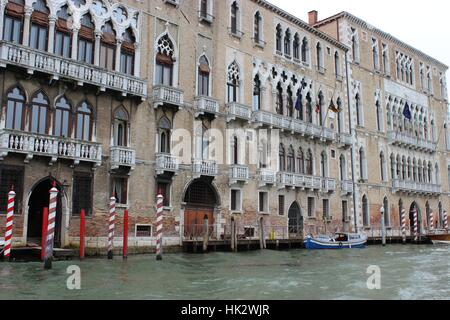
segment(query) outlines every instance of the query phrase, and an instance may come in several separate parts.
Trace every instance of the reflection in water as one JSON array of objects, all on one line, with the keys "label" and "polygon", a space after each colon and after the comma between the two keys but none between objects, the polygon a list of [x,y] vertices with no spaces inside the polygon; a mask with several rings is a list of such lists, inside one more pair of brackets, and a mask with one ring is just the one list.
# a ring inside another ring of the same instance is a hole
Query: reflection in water
[{"label": "reflection in water", "polygon": [[[130,256],[127,260],[87,259],[83,262],[75,261],[55,262],[52,271],[44,271],[40,263],[0,263],[0,299],[216,299],[447,299],[450,295],[450,247],[392,245],[385,247],[371,247],[361,250],[317,251],[296,250],[290,251],[261,251],[238,253],[212,253],[204,255],[166,254],[162,262],[156,262],[154,255]],[[67,276],[66,270],[69,265],[78,265],[81,269],[81,290],[70,291],[66,287]],[[367,268],[372,265],[378,265],[382,271],[381,290],[368,290],[366,284],[368,277]]]}]

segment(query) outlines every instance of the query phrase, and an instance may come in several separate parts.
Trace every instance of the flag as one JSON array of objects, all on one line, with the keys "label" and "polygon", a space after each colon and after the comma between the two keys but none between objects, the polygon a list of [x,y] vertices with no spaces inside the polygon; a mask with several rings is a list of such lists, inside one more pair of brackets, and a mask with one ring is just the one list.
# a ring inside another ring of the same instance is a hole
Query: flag
[{"label": "flag", "polygon": [[297,111],[301,111],[302,109],[302,107],[301,96],[298,96],[295,104],[295,108]]},{"label": "flag", "polygon": [[413,119],[412,118],[411,112],[409,107],[408,103],[405,103],[405,105],[403,113],[404,117],[408,119],[409,120]]},{"label": "flag", "polygon": [[321,111],[321,107],[319,103],[317,103],[315,111],[318,115]]},{"label": "flag", "polygon": [[330,110],[335,113],[339,113],[341,111],[340,108],[335,106],[333,99],[331,99],[329,107],[329,111]]}]

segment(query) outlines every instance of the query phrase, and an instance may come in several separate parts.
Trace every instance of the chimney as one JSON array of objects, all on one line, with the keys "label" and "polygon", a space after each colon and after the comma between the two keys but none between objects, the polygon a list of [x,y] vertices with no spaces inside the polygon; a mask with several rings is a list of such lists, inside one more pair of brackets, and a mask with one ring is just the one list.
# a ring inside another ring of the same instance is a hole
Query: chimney
[{"label": "chimney", "polygon": [[313,26],[314,25],[317,23],[318,19],[318,11],[314,10],[308,13],[309,17],[309,25]]}]

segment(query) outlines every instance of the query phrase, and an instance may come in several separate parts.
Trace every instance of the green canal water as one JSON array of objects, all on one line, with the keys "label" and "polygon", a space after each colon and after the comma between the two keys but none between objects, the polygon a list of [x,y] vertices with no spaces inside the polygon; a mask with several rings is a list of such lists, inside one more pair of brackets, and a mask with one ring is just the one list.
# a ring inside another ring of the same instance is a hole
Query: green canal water
[{"label": "green canal water", "polygon": [[[392,245],[384,247],[370,247],[361,250],[317,251],[296,250],[288,251],[259,251],[240,253],[212,253],[204,255],[180,254],[165,254],[163,261],[157,262],[154,255],[131,256],[126,262],[117,256],[112,262],[105,259],[88,259],[82,262],[76,260],[53,263],[53,270],[44,271],[41,263],[0,263],[0,299],[190,299],[267,299],[271,300],[312,299],[450,299],[450,246],[412,246]],[[67,290],[67,268],[72,265],[80,266],[81,273],[81,290]],[[370,265],[379,266],[381,271],[381,290],[368,290],[367,281],[370,276],[366,271]]]}]

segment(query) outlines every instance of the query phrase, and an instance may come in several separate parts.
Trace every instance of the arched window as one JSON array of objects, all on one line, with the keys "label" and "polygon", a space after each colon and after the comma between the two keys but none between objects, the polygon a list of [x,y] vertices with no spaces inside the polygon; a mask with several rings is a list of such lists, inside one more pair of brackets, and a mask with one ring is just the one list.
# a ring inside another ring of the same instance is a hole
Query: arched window
[{"label": "arched window", "polygon": [[284,54],[289,57],[291,54],[291,33],[289,28],[288,28],[285,33],[284,40]]},{"label": "arched window", "polygon": [[328,175],[328,161],[327,154],[324,152],[322,152],[321,155],[321,173],[322,177],[327,177]]},{"label": "arched window", "polygon": [[363,223],[364,227],[369,227],[370,225],[370,214],[368,200],[366,195],[364,195],[362,199],[362,207],[363,219]]},{"label": "arched window", "polygon": [[67,138],[71,137],[72,117],[72,108],[66,97],[62,96],[56,101],[55,106],[54,130],[54,136],[67,137]]},{"label": "arched window", "polygon": [[284,114],[283,99],[283,89],[280,82],[279,82],[277,86],[276,105],[276,110],[277,114],[283,115]]},{"label": "arched window", "polygon": [[115,111],[114,116],[114,145],[117,146],[127,147],[128,145],[128,136],[129,118],[128,113],[125,108],[122,106]]},{"label": "arched window", "polygon": [[205,55],[202,55],[199,60],[198,75],[198,95],[201,96],[209,96],[209,87],[210,71],[209,62]]},{"label": "arched window", "polygon": [[287,161],[287,171],[290,172],[295,172],[295,152],[293,147],[292,144],[289,148],[288,152]]},{"label": "arched window", "polygon": [[347,176],[346,163],[345,157],[346,156],[342,155],[340,157],[340,180],[343,181],[347,180]]},{"label": "arched window", "polygon": [[341,111],[337,113],[337,117],[338,133],[342,133],[344,130],[345,125],[344,124],[344,117],[342,105],[342,101],[341,98],[338,98],[337,100],[337,104],[338,110],[340,110]]},{"label": "arched window", "polygon": [[366,157],[365,153],[364,148],[361,147],[359,151],[359,163],[360,175],[360,179],[364,181],[367,180],[367,170],[366,161]]},{"label": "arched window", "polygon": [[237,165],[239,164],[239,144],[237,136],[233,136],[232,143],[232,164]]},{"label": "arched window", "polygon": [[259,151],[259,168],[267,168],[268,164],[268,160],[267,158],[268,152],[268,148],[267,141],[264,139],[263,138],[260,142]]},{"label": "arched window", "polygon": [[298,33],[296,33],[294,37],[293,46],[293,58],[296,60],[300,60],[300,39]]},{"label": "arched window", "polygon": [[283,144],[280,144],[279,147],[279,170],[280,172],[284,172],[286,170],[285,163],[285,157],[286,157],[285,153],[285,149]]},{"label": "arched window", "polygon": [[95,63],[94,62],[94,47],[95,37],[94,33],[95,27],[92,21],[90,14],[86,13],[81,19],[81,27],[79,31],[78,40],[78,55],[77,60],[83,62],[91,64]]},{"label": "arched window", "polygon": [[314,174],[313,161],[313,155],[311,149],[309,149],[306,156],[306,174],[312,176]]},{"label": "arched window", "polygon": [[231,8],[231,31],[233,34],[237,34],[238,32],[240,27],[239,22],[239,7],[237,2],[236,1],[232,3]]},{"label": "arched window", "polygon": [[259,11],[257,11],[254,16],[254,39],[255,43],[261,44],[262,40],[263,40],[262,25],[262,19],[261,15]]},{"label": "arched window", "polygon": [[288,116],[290,117],[294,117],[294,107],[293,94],[291,88],[292,87],[288,87],[287,91],[287,95],[286,100],[287,104],[286,108],[287,107]]},{"label": "arched window", "polygon": [[386,166],[384,154],[382,151],[380,154],[380,173],[381,181],[386,181]]},{"label": "arched window", "polygon": [[301,59],[303,63],[309,63],[309,45],[308,40],[305,36],[302,41],[301,48]]},{"label": "arched window", "polygon": [[57,14],[58,18],[56,25],[54,45],[54,54],[67,58],[71,58],[71,44],[72,46],[71,36],[72,34],[69,28],[68,22],[70,17],[68,11],[68,6],[66,5],[59,10]]},{"label": "arched window", "polygon": [[324,72],[323,53],[322,45],[319,41],[316,46],[316,57],[317,67],[320,72]]},{"label": "arched window", "polygon": [[304,154],[302,148],[299,148],[297,155],[297,172],[301,174],[305,174],[304,158]]},{"label": "arched window", "polygon": [[436,185],[440,185],[441,182],[440,179],[439,167],[437,163],[435,165],[435,171],[434,184]]},{"label": "arched window", "polygon": [[380,68],[379,55],[379,51],[378,40],[374,39],[372,39],[372,52],[373,66],[375,70],[379,70]]},{"label": "arched window", "polygon": [[305,118],[308,123],[312,123],[313,121],[312,99],[310,93],[308,93],[306,97],[306,103],[305,114]]},{"label": "arched window", "polygon": [[282,42],[283,32],[282,28],[280,24],[278,24],[276,28],[276,49],[277,53],[281,54],[282,52]]},{"label": "arched window", "polygon": [[77,107],[76,130],[76,139],[86,141],[90,141],[92,137],[92,122],[93,124],[92,110],[90,106],[87,102],[83,102]]},{"label": "arched window", "polygon": [[156,84],[171,86],[173,85],[173,69],[174,63],[173,56],[175,52],[174,49],[174,45],[167,34],[166,34],[160,38],[157,43],[156,68],[156,73],[155,71],[156,79],[155,77]]},{"label": "arched window", "polygon": [[254,111],[258,111],[261,110],[261,82],[259,76],[260,75],[256,75],[253,82],[253,109]]},{"label": "arched window", "polygon": [[134,75],[135,51],[135,38],[131,29],[132,28],[128,28],[123,35],[123,41],[121,47],[120,72],[125,74]]},{"label": "arched window", "polygon": [[30,132],[40,134],[47,134],[49,128],[50,118],[49,101],[46,95],[42,91],[38,91],[31,99],[30,112]]},{"label": "arched window", "polygon": [[5,10],[4,23],[3,36],[3,40],[20,44],[22,43],[23,25],[24,10],[25,0],[15,0],[13,1],[9,1],[6,5]]},{"label": "arched window", "polygon": [[161,118],[158,124],[159,146],[159,152],[162,153],[170,154],[171,150],[171,123],[167,117],[162,117],[164,118]]},{"label": "arched window", "polygon": [[359,41],[356,29],[352,28],[351,44],[352,54],[352,58],[354,62],[359,62]]},{"label": "arched window", "polygon": [[227,85],[228,98],[228,102],[238,102],[239,98],[240,90],[240,71],[239,67],[235,61],[230,64],[228,68]]},{"label": "arched window", "polygon": [[8,92],[7,96],[6,119],[6,129],[19,130],[24,130],[24,125],[25,103],[25,94],[23,90],[19,87],[15,87]]},{"label": "arched window", "polygon": [[111,70],[115,70],[115,63],[116,41],[116,34],[113,28],[111,21],[107,21],[102,28],[102,33],[100,49],[100,67],[102,67]]},{"label": "arched window", "polygon": [[299,88],[297,91],[297,95],[295,103],[295,107],[297,115],[297,119],[304,120],[303,105],[303,99],[302,90]]},{"label": "arched window", "polygon": [[355,106],[357,117],[357,124],[358,126],[362,126],[363,124],[363,120],[362,109],[360,95],[357,93],[355,97]]},{"label": "arched window", "polygon": [[323,126],[324,118],[323,120],[324,114],[323,116],[324,104],[324,97],[322,92],[320,90],[318,97],[318,105],[319,111],[318,113],[319,121],[318,121],[320,126]]},{"label": "arched window", "polygon": [[382,109],[379,101],[377,99],[375,106],[376,104],[376,109],[377,123],[377,127],[378,131],[383,131],[383,126]]},{"label": "arched window", "polygon": [[337,77],[341,76],[341,72],[340,57],[338,52],[336,51],[334,56],[335,72],[336,77]]},{"label": "arched window", "polygon": [[396,162],[394,154],[391,154],[390,160],[391,172],[391,179],[393,180],[397,179],[396,172]]},{"label": "arched window", "polygon": [[39,50],[43,51],[47,51],[48,39],[48,27],[49,23],[48,18],[50,12],[46,5],[44,0],[37,0],[33,5],[33,12],[31,18],[30,41],[30,47]]},{"label": "arched window", "polygon": [[201,0],[200,5],[200,17],[207,19],[208,19],[208,15],[210,10],[209,7],[209,0]]}]

